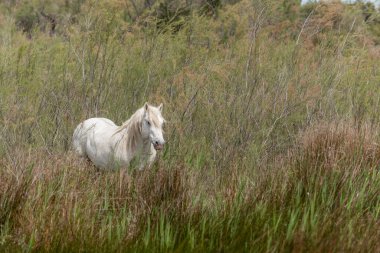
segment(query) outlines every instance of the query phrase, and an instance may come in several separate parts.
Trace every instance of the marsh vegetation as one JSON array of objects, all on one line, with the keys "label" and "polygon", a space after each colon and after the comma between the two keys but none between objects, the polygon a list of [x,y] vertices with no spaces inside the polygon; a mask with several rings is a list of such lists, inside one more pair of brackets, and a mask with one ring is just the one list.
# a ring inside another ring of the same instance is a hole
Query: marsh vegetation
[{"label": "marsh vegetation", "polygon": [[[4,0],[0,5],[0,251],[65,252],[362,252],[380,252],[380,148],[379,144],[380,116],[380,14],[372,4],[319,3],[301,6],[297,1],[259,0],[182,2],[178,1],[96,1],[86,0],[32,1]],[[70,152],[72,134],[78,123],[89,117],[107,117],[120,124],[147,101],[155,104],[164,103],[163,115],[166,119],[165,136],[167,143],[150,170],[138,171],[133,163],[129,169],[110,172],[100,171]]]}]

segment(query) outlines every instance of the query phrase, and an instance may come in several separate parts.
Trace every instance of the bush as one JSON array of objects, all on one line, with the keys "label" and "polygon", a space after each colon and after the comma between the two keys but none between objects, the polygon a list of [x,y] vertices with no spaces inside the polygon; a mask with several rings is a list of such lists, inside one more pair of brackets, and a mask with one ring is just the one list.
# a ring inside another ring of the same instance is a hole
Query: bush
[{"label": "bush", "polygon": [[24,2],[18,9],[16,14],[15,15],[16,20],[16,24],[20,27],[22,31],[28,35],[30,37],[33,30],[33,29],[37,27],[40,21],[39,17],[37,12],[32,4],[28,2]]}]

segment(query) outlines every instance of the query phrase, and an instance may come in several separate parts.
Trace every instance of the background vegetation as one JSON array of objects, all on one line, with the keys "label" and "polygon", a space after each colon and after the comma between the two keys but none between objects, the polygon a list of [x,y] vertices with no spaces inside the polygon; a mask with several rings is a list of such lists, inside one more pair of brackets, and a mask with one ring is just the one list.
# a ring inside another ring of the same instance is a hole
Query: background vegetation
[{"label": "background vegetation", "polygon": [[[154,252],[305,252],[380,252],[380,148],[378,143],[380,126],[380,14],[372,4],[361,3],[346,5],[338,2],[300,5],[300,1],[258,0],[141,1],[135,0],[94,1],[90,0],[4,0],[0,5],[0,251],[93,252],[109,251]],[[99,171],[86,161],[78,159],[70,150],[72,131],[79,122],[89,117],[101,116],[109,118],[120,124],[146,101],[156,104],[164,102],[164,115],[168,121],[165,134],[168,143],[152,169],[139,172],[131,168],[114,172]]]}]

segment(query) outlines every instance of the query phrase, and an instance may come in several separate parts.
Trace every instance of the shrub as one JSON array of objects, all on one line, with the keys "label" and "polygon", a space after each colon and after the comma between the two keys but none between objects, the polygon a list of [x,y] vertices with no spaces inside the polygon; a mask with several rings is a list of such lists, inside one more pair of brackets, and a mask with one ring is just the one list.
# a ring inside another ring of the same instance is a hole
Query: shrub
[{"label": "shrub", "polygon": [[19,8],[18,9],[15,15],[16,20],[16,24],[20,27],[22,31],[28,35],[30,38],[33,29],[37,27],[39,23],[40,20],[37,12],[32,4],[28,2],[23,2]]}]

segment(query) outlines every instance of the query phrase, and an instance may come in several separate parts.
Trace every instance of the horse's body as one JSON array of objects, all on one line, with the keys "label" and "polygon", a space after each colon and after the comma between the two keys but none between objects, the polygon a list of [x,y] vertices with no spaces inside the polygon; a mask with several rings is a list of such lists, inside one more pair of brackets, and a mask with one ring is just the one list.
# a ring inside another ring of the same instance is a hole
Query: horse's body
[{"label": "horse's body", "polygon": [[163,140],[162,127],[164,120],[161,114],[162,108],[162,104],[158,107],[156,107],[146,104],[134,113],[130,119],[120,126],[115,125],[111,120],[104,118],[91,118],[84,121],[77,126],[73,135],[73,147],[75,152],[84,157],[88,157],[92,161],[96,167],[103,168],[110,168],[127,167],[133,158],[137,157],[140,162],[139,168],[143,169],[146,165],[150,166],[154,160],[156,155],[156,150],[162,150],[165,141]]}]

